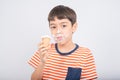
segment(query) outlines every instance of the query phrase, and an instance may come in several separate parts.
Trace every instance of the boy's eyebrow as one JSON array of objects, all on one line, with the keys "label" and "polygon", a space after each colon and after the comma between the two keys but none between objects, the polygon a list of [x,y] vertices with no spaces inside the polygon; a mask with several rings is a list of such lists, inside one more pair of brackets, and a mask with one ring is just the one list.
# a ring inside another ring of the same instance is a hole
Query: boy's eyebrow
[{"label": "boy's eyebrow", "polygon": [[67,22],[60,22],[63,23],[69,23]]},{"label": "boy's eyebrow", "polygon": [[[65,21],[61,22],[60,23],[60,24],[69,23]],[[55,23],[51,23],[48,25],[55,25]]]},{"label": "boy's eyebrow", "polygon": [[[69,22],[67,22],[62,22],[59,24],[65,24]],[[50,26],[55,25],[54,23],[50,23]]]},{"label": "boy's eyebrow", "polygon": [[56,25],[54,23],[50,23],[50,25]]}]

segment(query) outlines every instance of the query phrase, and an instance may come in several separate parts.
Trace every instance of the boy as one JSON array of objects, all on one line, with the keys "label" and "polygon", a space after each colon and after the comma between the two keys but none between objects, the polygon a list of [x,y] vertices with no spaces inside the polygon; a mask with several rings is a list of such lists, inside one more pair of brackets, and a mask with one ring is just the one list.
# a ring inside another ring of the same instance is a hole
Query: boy
[{"label": "boy", "polygon": [[82,47],[76,44],[72,41],[72,36],[75,31],[76,31],[77,27],[76,14],[74,10],[66,6],[60,5],[58,5],[51,10],[48,16],[49,26],[51,33],[52,34],[54,39],[57,42],[54,44],[50,44],[50,46],[44,46],[44,44],[45,43],[41,42],[39,48],[32,57],[29,61],[29,64],[32,65],[35,69],[31,77],[31,80],[93,80],[97,78],[96,68],[93,57],[90,50],[88,48]]}]

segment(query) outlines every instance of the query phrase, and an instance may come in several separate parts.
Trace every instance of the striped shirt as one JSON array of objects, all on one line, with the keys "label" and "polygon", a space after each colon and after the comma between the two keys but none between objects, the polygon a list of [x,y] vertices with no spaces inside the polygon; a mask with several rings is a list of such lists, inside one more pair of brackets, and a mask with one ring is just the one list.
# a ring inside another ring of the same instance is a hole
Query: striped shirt
[{"label": "striped shirt", "polygon": [[[92,55],[90,50],[89,49],[84,47],[80,47],[77,45],[76,44],[76,48],[70,52],[65,55],[62,54],[57,47],[57,44],[51,44],[51,48],[49,49],[48,54],[50,54],[48,58],[47,59],[45,66],[43,70],[43,80],[63,80],[63,79],[65,80],[67,74],[68,68],[69,67],[77,68],[81,68],[82,69],[81,78],[80,80],[88,80],[97,78],[97,75],[96,68],[93,55]],[[36,51],[33,56],[32,56],[28,62],[28,63],[36,69],[38,65],[40,62],[39,52],[37,51]]]}]

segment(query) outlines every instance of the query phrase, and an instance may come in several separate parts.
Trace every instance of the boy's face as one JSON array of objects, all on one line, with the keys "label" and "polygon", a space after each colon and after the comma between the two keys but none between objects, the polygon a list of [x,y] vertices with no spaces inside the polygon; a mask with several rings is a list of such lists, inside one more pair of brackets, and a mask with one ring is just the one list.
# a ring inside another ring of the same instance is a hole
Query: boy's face
[{"label": "boy's face", "polygon": [[57,43],[59,43],[63,44],[69,41],[72,41],[72,35],[75,31],[77,27],[77,24],[76,23],[72,25],[70,21],[67,19],[59,19],[56,17],[55,16],[54,21],[50,21],[49,23],[51,34],[53,35],[54,39]]}]

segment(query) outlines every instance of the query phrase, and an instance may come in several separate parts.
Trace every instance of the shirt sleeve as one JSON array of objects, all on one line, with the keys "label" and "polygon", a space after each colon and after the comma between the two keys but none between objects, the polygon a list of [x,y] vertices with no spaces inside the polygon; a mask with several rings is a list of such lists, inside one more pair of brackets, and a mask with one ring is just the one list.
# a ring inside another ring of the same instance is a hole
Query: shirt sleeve
[{"label": "shirt sleeve", "polygon": [[38,66],[40,62],[40,58],[39,53],[37,50],[33,55],[28,61],[28,65],[29,64],[34,68],[36,69]]},{"label": "shirt sleeve", "polygon": [[[39,54],[39,52],[40,51],[36,50],[32,57],[28,60],[28,64],[29,64],[34,68],[36,69],[41,61]],[[54,46],[54,44],[50,44],[50,49],[49,47],[48,54]]]},{"label": "shirt sleeve", "polygon": [[95,63],[94,58],[90,50],[88,49],[85,53],[84,62],[84,66],[82,70],[82,79],[89,80],[93,80],[97,78],[96,66]]}]

